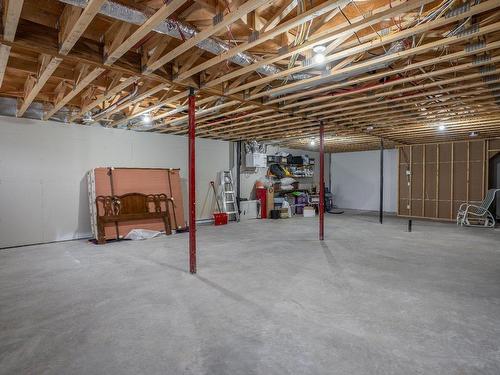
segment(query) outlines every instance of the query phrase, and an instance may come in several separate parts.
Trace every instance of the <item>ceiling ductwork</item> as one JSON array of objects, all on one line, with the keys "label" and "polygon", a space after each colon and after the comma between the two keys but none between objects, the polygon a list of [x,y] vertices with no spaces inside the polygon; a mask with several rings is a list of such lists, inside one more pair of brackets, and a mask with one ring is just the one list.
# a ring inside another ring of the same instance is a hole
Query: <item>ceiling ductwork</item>
[{"label": "ceiling ductwork", "polygon": [[[149,17],[141,11],[110,1],[106,1],[102,6],[99,12],[101,15],[132,24],[137,25],[142,25]],[[153,29],[156,32],[178,39],[190,39],[200,32],[192,26],[177,20],[166,19]],[[215,55],[220,55],[231,49],[231,45],[217,38],[212,37],[204,40],[197,44],[197,47]],[[247,66],[258,60],[251,54],[245,52],[241,52],[232,57],[228,60],[235,64],[242,66]],[[262,75],[270,75],[279,73],[281,69],[273,65],[264,65],[255,70]],[[60,2],[85,9],[88,0],[59,0]],[[295,74],[286,78],[289,80],[299,80],[312,77],[308,74]]]}]

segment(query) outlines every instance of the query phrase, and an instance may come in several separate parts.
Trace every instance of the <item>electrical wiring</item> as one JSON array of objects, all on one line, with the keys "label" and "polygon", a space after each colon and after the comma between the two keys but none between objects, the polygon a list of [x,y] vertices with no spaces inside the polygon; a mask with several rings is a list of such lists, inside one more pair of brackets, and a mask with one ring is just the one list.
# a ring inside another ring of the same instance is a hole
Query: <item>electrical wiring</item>
[{"label": "electrical wiring", "polygon": [[[303,23],[298,26],[297,32],[294,38],[292,45],[294,47],[298,46],[305,42],[308,38],[313,20]],[[297,3],[297,14],[300,14],[306,12],[306,5],[304,0],[299,0]],[[300,54],[296,53],[290,57],[288,64],[288,69],[290,69],[295,65]],[[282,86],[288,82],[288,77],[281,82]]]}]

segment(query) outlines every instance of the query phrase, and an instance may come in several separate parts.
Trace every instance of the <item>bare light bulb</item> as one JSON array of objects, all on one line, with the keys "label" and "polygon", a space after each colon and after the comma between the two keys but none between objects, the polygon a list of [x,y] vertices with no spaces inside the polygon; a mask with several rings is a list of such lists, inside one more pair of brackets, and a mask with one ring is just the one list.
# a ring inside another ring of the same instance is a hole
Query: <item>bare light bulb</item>
[{"label": "bare light bulb", "polygon": [[325,55],[322,53],[316,53],[313,58],[315,63],[318,64],[323,64],[325,61]]}]

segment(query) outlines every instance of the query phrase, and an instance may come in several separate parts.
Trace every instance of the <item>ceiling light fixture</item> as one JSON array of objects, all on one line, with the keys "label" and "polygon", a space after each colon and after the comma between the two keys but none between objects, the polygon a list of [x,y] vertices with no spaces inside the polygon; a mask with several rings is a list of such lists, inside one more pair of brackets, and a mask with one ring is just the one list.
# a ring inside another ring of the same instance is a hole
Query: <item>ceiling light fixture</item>
[{"label": "ceiling light fixture", "polygon": [[319,54],[324,54],[325,50],[326,52],[326,47],[323,45],[316,45],[318,46],[314,46],[313,49],[314,53]]},{"label": "ceiling light fixture", "polygon": [[445,125],[442,124],[438,126],[438,130],[440,131],[444,131],[446,129]]},{"label": "ceiling light fixture", "polygon": [[144,122],[146,124],[150,124],[152,121],[151,115],[147,113],[142,116],[142,122]]},{"label": "ceiling light fixture", "polygon": [[324,54],[319,53],[314,55],[313,59],[316,64],[322,64],[324,63],[326,58]]},{"label": "ceiling light fixture", "polygon": [[314,139],[311,139],[310,144],[311,146],[315,146],[315,142],[316,143]]},{"label": "ceiling light fixture", "polygon": [[325,55],[326,47],[322,45],[318,45],[313,47],[313,51],[315,54],[313,57],[314,62],[317,64],[323,64],[325,61],[326,57]]}]

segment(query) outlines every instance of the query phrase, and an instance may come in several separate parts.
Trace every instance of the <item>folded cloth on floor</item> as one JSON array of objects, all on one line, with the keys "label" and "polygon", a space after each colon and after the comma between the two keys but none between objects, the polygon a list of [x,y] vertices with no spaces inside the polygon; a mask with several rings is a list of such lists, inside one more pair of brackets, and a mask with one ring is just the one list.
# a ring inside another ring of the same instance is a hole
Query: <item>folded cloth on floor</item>
[{"label": "folded cloth on floor", "polygon": [[130,240],[141,240],[153,238],[158,236],[162,234],[162,232],[158,231],[143,229],[133,229],[123,238]]}]

